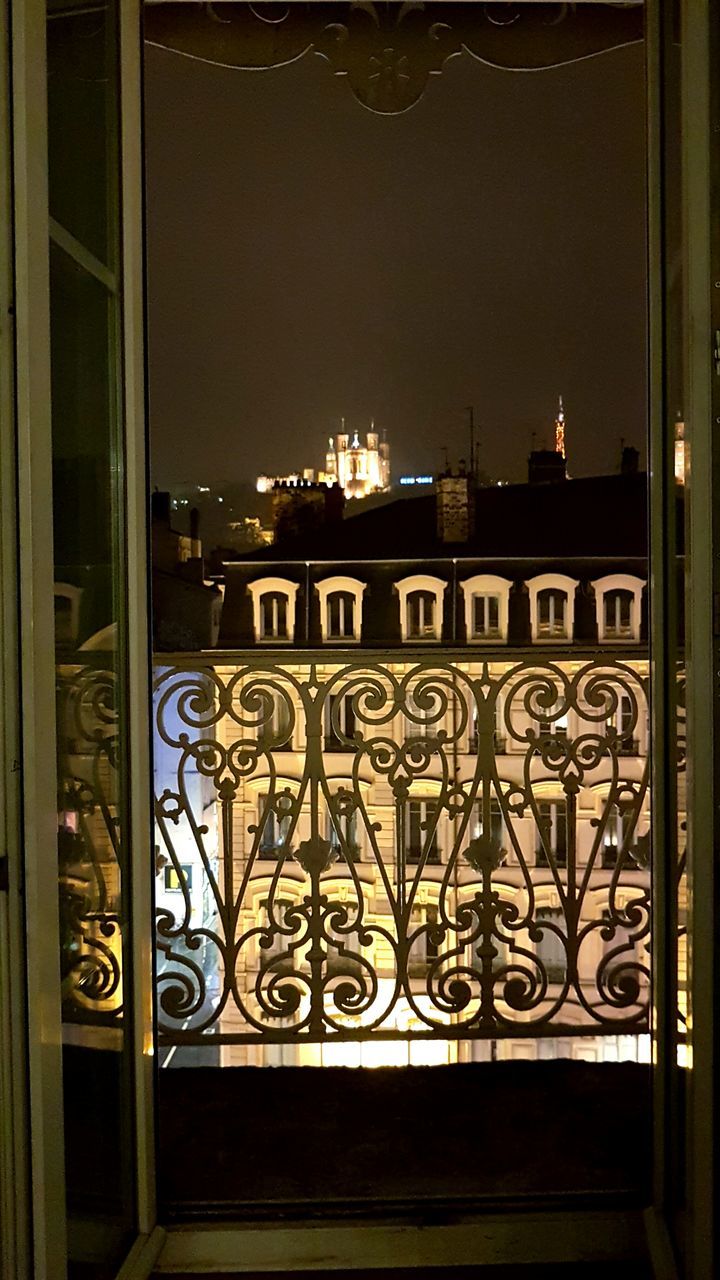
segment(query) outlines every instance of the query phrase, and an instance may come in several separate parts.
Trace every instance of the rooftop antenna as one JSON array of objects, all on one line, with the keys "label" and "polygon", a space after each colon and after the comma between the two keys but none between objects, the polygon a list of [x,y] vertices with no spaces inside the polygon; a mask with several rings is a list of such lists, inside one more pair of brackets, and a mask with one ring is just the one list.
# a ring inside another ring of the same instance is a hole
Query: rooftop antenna
[{"label": "rooftop antenna", "polygon": [[449,461],[448,446],[442,446],[442,451],[444,455],[445,467],[445,471],[449,472],[450,468]]},{"label": "rooftop antenna", "polygon": [[535,452],[536,444],[536,435],[538,434],[534,430],[531,434],[531,452]]}]

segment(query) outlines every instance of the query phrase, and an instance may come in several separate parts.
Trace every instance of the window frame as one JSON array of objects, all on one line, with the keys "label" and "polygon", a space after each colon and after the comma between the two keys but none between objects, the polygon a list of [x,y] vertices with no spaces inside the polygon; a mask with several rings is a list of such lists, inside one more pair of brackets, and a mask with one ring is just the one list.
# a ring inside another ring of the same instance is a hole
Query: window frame
[{"label": "window frame", "polygon": [[[357,579],[343,575],[336,575],[316,582],[315,587],[319,597],[321,634],[323,644],[359,644],[362,636],[362,603],[367,584]],[[351,635],[339,637],[330,635],[330,597],[339,592],[348,593],[354,600],[353,630]]]},{"label": "window frame", "polygon": [[[296,600],[299,584],[286,579],[275,577],[264,577],[247,584],[247,589],[251,596],[253,607],[253,622],[255,643],[266,645],[288,645],[294,643],[296,610]],[[286,597],[286,636],[263,636],[262,631],[262,600],[266,594],[278,594]]]},{"label": "window frame", "polygon": [[[497,575],[479,574],[464,580],[460,584],[463,595],[464,610],[467,644],[479,645],[506,644],[508,640],[509,606],[509,596],[513,581]],[[476,597],[496,597],[498,601],[498,625],[497,634],[483,635],[476,635],[474,628],[474,605]]]},{"label": "window frame", "polygon": [[[640,640],[642,605],[642,592],[646,584],[645,580],[633,575],[623,574],[611,574],[595,580],[591,584],[595,592],[596,614],[599,641],[603,643],[609,641],[619,644],[637,644]],[[606,597],[615,591],[627,591],[632,595],[631,608],[630,635],[624,636],[615,634],[607,628],[605,615],[606,611],[605,606]]]},{"label": "window frame", "polygon": [[[561,574],[541,574],[527,581],[530,603],[531,634],[533,643],[546,645],[572,642],[575,638],[575,596],[580,581]],[[539,612],[539,597],[541,593],[549,590],[560,592],[565,596],[565,626],[563,635],[540,635]]]},{"label": "window frame", "polygon": [[[399,597],[401,633],[403,643],[424,644],[436,643],[442,639],[443,621],[443,599],[449,584],[444,580],[431,575],[419,575],[415,574],[400,580],[394,585]],[[416,592],[426,592],[434,596],[433,634],[424,636],[411,636],[409,625],[409,606],[410,596]]]}]

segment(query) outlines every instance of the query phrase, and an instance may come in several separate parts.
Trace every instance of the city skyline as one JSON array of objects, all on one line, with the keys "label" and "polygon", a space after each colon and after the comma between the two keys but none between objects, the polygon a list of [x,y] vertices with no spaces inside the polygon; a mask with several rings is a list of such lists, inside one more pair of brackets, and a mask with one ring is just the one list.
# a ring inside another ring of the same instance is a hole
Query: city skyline
[{"label": "city skyline", "polygon": [[[315,58],[254,75],[199,63],[155,47],[147,49],[150,396],[154,481],[162,486],[193,477],[251,479],[261,471],[284,472],[344,415],[353,426],[374,419],[392,435],[395,473],[440,471],[446,445],[453,460],[467,454],[467,405],[475,404],[480,469],[511,479],[522,479],[532,440],[552,447],[557,396],[565,396],[571,473],[579,475],[614,470],[623,438],[643,451],[645,430],[645,279],[642,49],[628,47],[579,64],[518,77],[458,57],[432,83],[419,104],[401,117],[373,117]],[[171,149],[163,143],[179,115],[184,125]]]}]

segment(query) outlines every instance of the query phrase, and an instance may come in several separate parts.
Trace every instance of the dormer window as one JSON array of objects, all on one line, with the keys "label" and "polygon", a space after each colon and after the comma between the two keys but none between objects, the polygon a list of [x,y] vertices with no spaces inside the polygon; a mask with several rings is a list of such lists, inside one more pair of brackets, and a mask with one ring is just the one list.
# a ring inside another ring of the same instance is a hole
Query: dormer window
[{"label": "dormer window", "polygon": [[608,576],[594,582],[599,642],[638,642],[640,637],[641,601],[643,581],[631,575],[619,574]]},{"label": "dormer window", "polygon": [[530,601],[532,638],[534,642],[546,643],[572,640],[574,633],[574,599],[578,582],[564,575],[554,574],[544,574],[536,577],[528,582]]},{"label": "dormer window", "polygon": [[361,636],[362,614],[362,599],[365,588],[365,584],[353,578],[339,576],[323,580],[315,585],[320,599],[321,627],[323,642],[359,643]]},{"label": "dormer window", "polygon": [[467,643],[481,643],[506,642],[508,637],[508,621],[510,581],[494,575],[478,575],[461,583],[464,599]]},{"label": "dormer window", "polygon": [[401,629],[403,641],[422,642],[434,641],[441,639],[442,621],[442,602],[447,583],[440,579],[426,575],[414,575],[397,583],[396,588],[400,597],[400,607]]},{"label": "dormer window", "polygon": [[294,638],[295,616],[295,606],[298,584],[283,579],[273,578],[266,578],[247,584],[253,601],[254,629],[256,640],[261,643],[290,643]]}]

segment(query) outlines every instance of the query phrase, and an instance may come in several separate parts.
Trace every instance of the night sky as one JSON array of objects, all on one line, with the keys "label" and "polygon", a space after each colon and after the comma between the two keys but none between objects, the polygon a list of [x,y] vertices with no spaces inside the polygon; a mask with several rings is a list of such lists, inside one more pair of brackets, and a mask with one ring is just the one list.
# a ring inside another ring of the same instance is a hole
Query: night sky
[{"label": "night sky", "polygon": [[474,404],[481,432],[480,465],[495,478],[523,479],[533,430],[537,445],[550,445],[558,392],[565,396],[570,472],[579,475],[616,470],[621,439],[645,448],[644,52],[637,44],[569,67],[532,73],[498,72],[464,55],[451,60],[418,105],[402,116],[380,117],[365,110],[323,60],[311,54],[286,68],[251,72],[219,68],[149,46],[146,63],[149,371],[154,483],[253,479],[258,471],[281,472],[322,463],[326,439],[345,414],[349,428],[368,429],[370,417],[389,435],[393,473],[438,471],[446,444],[453,459],[467,454],[466,405]]}]

